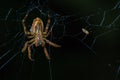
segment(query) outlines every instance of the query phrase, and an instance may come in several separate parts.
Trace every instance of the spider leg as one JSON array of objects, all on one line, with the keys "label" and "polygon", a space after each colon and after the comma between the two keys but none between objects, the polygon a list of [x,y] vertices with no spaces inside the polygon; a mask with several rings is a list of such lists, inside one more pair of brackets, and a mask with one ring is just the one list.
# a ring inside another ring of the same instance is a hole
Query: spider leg
[{"label": "spider leg", "polygon": [[28,40],[30,38],[34,38],[34,35],[30,35],[32,36],[27,36]]},{"label": "spider leg", "polygon": [[31,56],[31,50],[29,45],[28,47],[28,57],[32,62],[33,60]]},{"label": "spider leg", "polygon": [[50,16],[48,14],[48,19],[47,24],[45,28],[45,33],[48,33],[48,29],[50,25]]},{"label": "spider leg", "polygon": [[48,31],[47,35],[46,33],[46,37],[48,37],[50,35],[51,31]]},{"label": "spider leg", "polygon": [[35,45],[35,41],[29,45],[28,48],[28,58],[32,61],[34,61],[34,59],[32,59],[31,48],[30,48],[34,43]]},{"label": "spider leg", "polygon": [[26,27],[25,23],[27,16],[28,18],[28,12],[23,19],[22,21],[22,25],[24,30],[24,33],[28,35],[30,34],[34,34],[30,32],[29,32]]},{"label": "spider leg", "polygon": [[22,54],[27,48],[28,50],[28,57],[31,61],[35,61],[34,60],[33,58],[32,60],[31,51],[30,47],[34,44],[35,44],[35,43],[34,39],[31,40],[26,42],[22,50]]},{"label": "spider leg", "polygon": [[24,53],[28,46],[28,42],[26,42],[24,46],[21,51],[23,52],[21,53]]},{"label": "spider leg", "polygon": [[44,38],[44,39],[46,42],[47,43],[52,46],[55,47],[61,47],[61,46],[54,43]]},{"label": "spider leg", "polygon": [[35,39],[31,39],[31,40],[27,42],[30,43],[31,43],[35,41]]},{"label": "spider leg", "polygon": [[44,52],[47,59],[50,60],[51,59],[45,46],[43,46]]},{"label": "spider leg", "polygon": [[22,25],[24,30],[24,33],[27,34],[29,33],[26,28],[25,21],[28,15],[29,14],[26,14],[22,21]]},{"label": "spider leg", "polygon": [[29,45],[30,47],[36,43],[35,41],[33,42]]},{"label": "spider leg", "polygon": [[35,40],[33,39],[29,40],[31,41],[27,41],[22,49],[22,54],[27,48],[29,43],[31,43]]}]

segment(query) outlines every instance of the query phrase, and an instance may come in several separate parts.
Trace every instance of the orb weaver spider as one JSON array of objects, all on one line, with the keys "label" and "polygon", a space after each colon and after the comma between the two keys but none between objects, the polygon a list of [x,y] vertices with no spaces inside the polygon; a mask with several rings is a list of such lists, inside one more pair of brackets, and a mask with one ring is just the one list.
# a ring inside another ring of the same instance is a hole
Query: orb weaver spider
[{"label": "orb weaver spider", "polygon": [[47,23],[45,28],[44,30],[44,25],[42,19],[38,17],[36,17],[33,21],[32,25],[29,32],[28,29],[27,31],[25,24],[26,19],[28,16],[28,12],[23,19],[22,21],[22,25],[24,30],[24,32],[28,39],[29,40],[25,42],[24,46],[21,51],[22,51],[23,54],[26,50],[27,48],[28,53],[28,57],[31,61],[35,60],[32,58],[31,50],[31,46],[35,45],[35,47],[37,47],[41,45],[43,49],[45,55],[48,60],[50,60],[50,56],[49,55],[45,44],[47,43],[52,46],[55,47],[61,47],[61,46],[54,43],[48,40],[47,38],[50,34],[51,31],[48,31],[48,29],[50,25],[50,17],[48,14],[48,18]]}]

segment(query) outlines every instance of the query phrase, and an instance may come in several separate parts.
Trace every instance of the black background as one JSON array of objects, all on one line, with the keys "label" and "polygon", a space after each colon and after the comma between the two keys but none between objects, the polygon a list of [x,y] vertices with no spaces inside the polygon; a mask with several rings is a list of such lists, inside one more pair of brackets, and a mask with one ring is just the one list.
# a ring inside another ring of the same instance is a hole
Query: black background
[{"label": "black background", "polygon": [[[105,35],[99,38],[96,42],[95,48],[96,54],[96,55],[93,54],[91,50],[90,50],[78,40],[70,37],[65,37],[58,42],[63,46],[59,49],[53,48],[51,49],[52,51],[51,55],[52,59],[51,63],[53,80],[114,80],[120,60],[120,53],[119,49],[120,45],[120,33],[117,29],[117,31],[114,31],[108,35]],[[37,56],[42,56],[40,60],[36,55],[37,58],[35,62],[32,62],[27,59],[25,59],[22,64],[22,59],[20,55],[19,55],[12,60],[7,66],[0,71],[0,80],[50,80],[48,62],[45,58],[43,53]],[[59,14],[64,15],[76,14],[76,15],[81,17],[82,16],[89,15],[95,12],[99,9],[97,8],[103,8],[101,9],[106,10],[112,8],[117,2],[118,1],[110,0],[103,0],[105,1],[99,0],[90,0],[92,1],[84,0],[50,0],[47,5],[54,11]],[[3,11],[0,11],[0,13],[3,13],[5,9],[6,10],[11,7],[17,10],[21,7],[25,5],[30,1],[28,0],[2,0],[0,4],[0,8],[1,7]],[[37,47],[37,53],[42,52]],[[1,33],[0,35],[7,34],[4,32],[0,32]],[[0,41],[4,41],[4,38],[1,37]],[[2,30],[3,28],[4,30],[4,26],[0,26]],[[10,46],[7,46],[3,48],[10,48]],[[75,29],[74,27],[74,32],[77,31],[76,27]],[[5,40],[10,40],[7,38],[5,38]],[[1,48],[1,50],[0,51],[5,50]],[[75,27],[74,23],[72,26]]]}]

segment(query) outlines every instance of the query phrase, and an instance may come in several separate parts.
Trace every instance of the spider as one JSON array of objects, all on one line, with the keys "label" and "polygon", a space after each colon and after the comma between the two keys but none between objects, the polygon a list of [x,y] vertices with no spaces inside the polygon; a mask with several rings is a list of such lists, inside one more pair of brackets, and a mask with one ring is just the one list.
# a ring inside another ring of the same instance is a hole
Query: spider
[{"label": "spider", "polygon": [[31,61],[35,60],[32,58],[31,50],[31,46],[35,45],[35,47],[42,46],[44,53],[47,59],[50,60],[50,56],[49,55],[46,47],[46,43],[47,43],[52,46],[55,47],[61,47],[61,46],[52,42],[47,39],[47,38],[50,34],[51,31],[49,30],[48,32],[48,29],[50,25],[50,17],[48,14],[48,18],[47,23],[45,28],[44,30],[44,25],[42,19],[38,17],[36,17],[33,21],[32,25],[29,32],[28,29],[27,31],[25,24],[26,19],[28,16],[28,14],[26,14],[22,21],[22,25],[24,30],[24,32],[28,40],[25,42],[24,46],[21,51],[22,51],[23,54],[26,50],[27,48],[28,53],[28,57]]}]

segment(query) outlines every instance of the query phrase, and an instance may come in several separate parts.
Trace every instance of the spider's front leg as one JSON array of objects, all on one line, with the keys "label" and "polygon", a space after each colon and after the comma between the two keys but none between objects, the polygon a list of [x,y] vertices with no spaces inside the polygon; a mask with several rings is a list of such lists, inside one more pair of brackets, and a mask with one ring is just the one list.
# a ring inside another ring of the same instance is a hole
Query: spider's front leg
[{"label": "spider's front leg", "polygon": [[46,24],[45,31],[42,33],[45,34],[45,37],[49,36],[49,35],[51,31],[48,31],[50,24],[51,20],[50,19],[50,15],[48,15],[47,26]]},{"label": "spider's front leg", "polygon": [[22,21],[22,25],[24,30],[24,33],[27,34],[28,32],[26,28],[25,22],[27,17],[28,17],[28,14],[26,14]]},{"label": "spider's front leg", "polygon": [[28,16],[28,12],[23,19],[22,21],[22,25],[24,30],[24,33],[27,35],[31,35],[32,34],[33,36],[33,33],[28,31],[25,24],[26,19]]}]

